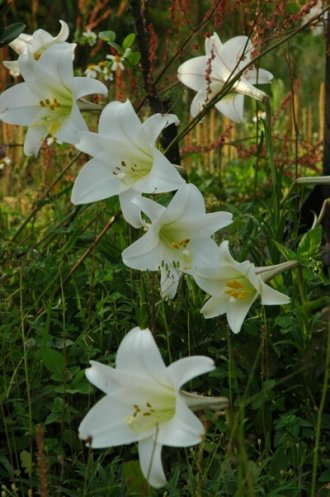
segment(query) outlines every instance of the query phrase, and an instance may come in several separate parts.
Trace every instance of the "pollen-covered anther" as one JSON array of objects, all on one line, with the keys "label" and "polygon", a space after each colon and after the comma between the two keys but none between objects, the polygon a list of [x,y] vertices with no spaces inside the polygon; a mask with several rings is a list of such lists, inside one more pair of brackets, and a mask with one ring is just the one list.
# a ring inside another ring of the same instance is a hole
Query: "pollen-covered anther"
[{"label": "pollen-covered anther", "polygon": [[59,101],[55,98],[54,98],[51,100],[47,98],[47,99],[42,100],[39,102],[41,107],[48,108],[52,110],[55,110],[61,107],[61,105]]},{"label": "pollen-covered anther", "polygon": [[226,289],[225,293],[235,299],[243,300],[247,299],[250,295],[251,292],[247,290],[241,282],[237,280],[230,280],[226,282],[227,291]]},{"label": "pollen-covered anther", "polygon": [[177,242],[173,242],[171,243],[171,247],[176,249],[187,248],[185,247],[189,244],[190,240],[191,239],[187,238],[181,241]]}]

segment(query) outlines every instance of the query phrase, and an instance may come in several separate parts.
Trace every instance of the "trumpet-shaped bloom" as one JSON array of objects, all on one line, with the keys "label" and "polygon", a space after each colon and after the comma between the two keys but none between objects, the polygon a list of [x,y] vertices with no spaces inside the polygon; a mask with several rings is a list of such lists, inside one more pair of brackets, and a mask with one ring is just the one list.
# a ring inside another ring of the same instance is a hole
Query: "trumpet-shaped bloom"
[{"label": "trumpet-shaped bloom", "polygon": [[20,125],[29,126],[25,139],[24,150],[26,155],[37,155],[42,142],[47,135],[51,135],[61,141],[69,143],[75,143],[79,140],[79,132],[87,130],[87,126],[80,113],[79,106],[83,107],[89,103],[79,103],[79,98],[92,93],[107,93],[107,88],[101,82],[85,77],[73,77],[72,50],[69,44],[50,46],[37,61],[32,55],[21,55],[18,61],[21,73],[25,81],[6,90],[0,96],[0,119],[7,123]]},{"label": "trumpet-shaped bloom", "polygon": [[[50,46],[61,43],[65,43],[69,35],[69,28],[66,22],[60,20],[61,28],[57,36],[53,37],[50,33],[42,29],[38,29],[31,35],[22,33],[8,45],[18,54],[21,55],[32,54],[37,61],[43,52]],[[3,61],[4,66],[8,69],[13,76],[18,76],[20,72],[18,61]],[[72,49],[73,51],[76,44],[71,44]]]},{"label": "trumpet-shaped bloom", "polygon": [[155,142],[165,126],[178,123],[177,116],[170,114],[166,115],[156,114],[141,123],[129,100],[123,103],[116,101],[109,103],[104,109],[100,117],[98,133],[85,132],[81,134],[81,138],[76,147],[80,150],[94,157],[83,166],[74,184],[71,200],[75,204],[84,204],[104,199],[118,194],[124,217],[134,227],[142,227],[141,213],[137,206],[131,202],[132,198],[139,196],[143,193],[158,193],[176,190],[183,184],[184,180],[169,161],[155,146]]},{"label": "trumpet-shaped bloom", "polygon": [[178,190],[169,204],[166,208],[147,198],[138,198],[133,200],[150,219],[151,223],[146,225],[147,233],[141,238],[123,251],[122,257],[125,264],[134,269],[155,271],[160,269],[161,275],[161,297],[173,298],[175,296],[181,272],[193,272],[196,267],[204,267],[216,259],[215,255],[217,246],[215,242],[211,237],[216,231],[232,223],[232,214],[227,212],[218,212],[206,214],[205,206],[203,197],[199,190],[192,184],[184,184]]},{"label": "trumpet-shaped bloom", "polygon": [[[224,241],[218,249],[218,263],[213,267],[198,268],[193,276],[197,284],[206,292],[212,296],[206,303],[201,310],[205,318],[210,318],[218,316],[222,314],[226,314],[229,326],[234,333],[238,333],[249,310],[255,300],[260,296],[262,305],[277,305],[286,304],[290,301],[289,297],[273,289],[265,283],[269,276],[266,268],[256,268],[253,263],[246,261],[240,263],[234,260],[229,251],[228,242]],[[269,266],[269,272],[272,275],[277,273],[273,270],[277,266]]]},{"label": "trumpet-shaped bloom", "polygon": [[[206,55],[193,58],[182,64],[178,69],[178,79],[188,87],[197,92],[191,104],[191,113],[194,118],[212,98],[221,91],[224,85],[236,76],[252,59],[253,45],[246,36],[236,36],[223,44],[215,32],[212,36],[205,39],[205,49]],[[236,122],[243,122],[243,114],[244,94],[261,101],[266,94],[253,86],[256,83],[260,84],[269,83],[273,77],[270,72],[249,66],[241,77],[233,84],[229,93],[215,104],[216,108],[223,114]]]},{"label": "trumpet-shaped bloom", "polygon": [[116,369],[91,360],[91,366],[86,372],[87,379],[106,394],[88,413],[81,423],[79,429],[79,437],[86,440],[92,448],[103,448],[138,442],[138,449],[141,468],[144,475],[153,487],[162,487],[166,481],[161,459],[162,445],[177,447],[185,447],[197,444],[201,441],[205,431],[201,422],[189,408],[189,396],[181,394],[180,389],[183,384],[195,377],[213,370],[215,365],[210,358],[203,356],[193,356],[180,359],[166,367],[150,331],[135,327],[125,336],[118,349],[116,359]]}]

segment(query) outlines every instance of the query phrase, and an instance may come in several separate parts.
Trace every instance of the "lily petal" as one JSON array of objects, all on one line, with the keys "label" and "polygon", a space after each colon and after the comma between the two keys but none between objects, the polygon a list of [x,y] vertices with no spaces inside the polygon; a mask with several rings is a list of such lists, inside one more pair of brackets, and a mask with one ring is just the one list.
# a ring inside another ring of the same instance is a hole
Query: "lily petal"
[{"label": "lily petal", "polygon": [[244,95],[238,94],[230,93],[222,99],[215,104],[215,107],[223,114],[235,122],[244,122]]},{"label": "lily petal", "polygon": [[268,285],[262,281],[261,282],[261,303],[265,305],[280,305],[287,304],[289,303],[291,299],[286,295],[272,288]]},{"label": "lily petal", "polygon": [[145,121],[143,123],[141,128],[143,131],[143,133],[146,133],[151,143],[155,143],[156,140],[159,136],[165,127],[167,127],[173,124],[177,126],[179,125],[179,121],[176,115],[172,114],[162,114],[158,113],[151,116]]},{"label": "lily petal", "polygon": [[148,143],[143,143],[137,138],[141,127],[141,123],[137,115],[134,110],[130,101],[126,100],[125,102],[113,101],[108,104],[102,111],[99,122],[99,133],[105,135],[110,135],[112,140],[119,140],[128,143],[133,142],[137,148],[148,148]]},{"label": "lily petal", "polygon": [[92,156],[95,156],[99,154],[107,148],[107,138],[104,136],[97,133],[86,131],[88,132],[82,132],[79,136],[79,141],[75,145],[76,148],[81,151]]},{"label": "lily petal", "polygon": [[81,132],[87,131],[87,126],[81,114],[75,101],[73,101],[71,111],[67,118],[62,121],[61,125],[58,130],[54,133],[57,138],[61,141],[68,143],[74,144],[78,142]]},{"label": "lily petal", "polygon": [[24,153],[28,156],[32,155],[36,157],[37,156],[42,142],[48,134],[46,127],[42,126],[35,125],[31,125],[28,129],[25,137],[24,146]]},{"label": "lily petal", "polygon": [[124,337],[118,349],[116,359],[116,366],[117,370],[130,371],[131,374],[135,375],[155,378],[161,383],[168,385],[168,381],[169,377],[164,362],[157,346],[149,329],[141,330],[140,328],[136,327]]},{"label": "lily petal", "polygon": [[140,441],[138,445],[139,458],[142,471],[149,484],[156,488],[159,488],[165,485],[167,481],[164,472],[161,457],[162,445],[157,443],[157,440],[155,440],[151,437]]},{"label": "lily petal", "polygon": [[268,71],[263,69],[259,69],[251,68],[246,76],[246,78],[250,83],[255,84],[267,84],[271,82],[273,78],[273,74]]},{"label": "lily petal", "polygon": [[137,181],[134,185],[134,189],[143,193],[161,193],[176,190],[185,182],[184,180],[174,167],[168,160],[158,149],[154,148],[152,151],[153,157],[153,166],[148,174]]},{"label": "lily petal", "polygon": [[106,86],[101,82],[93,78],[89,77],[75,77],[72,83],[72,89],[76,99],[78,99],[84,96],[92,94],[97,93],[104,95],[108,95],[108,90]]},{"label": "lily petal", "polygon": [[134,269],[154,271],[158,269],[162,260],[162,253],[159,239],[150,229],[146,234],[124,250],[122,253],[122,259],[125,265]]},{"label": "lily petal", "polygon": [[112,446],[118,446],[124,444],[128,444],[140,440],[147,434],[133,431],[125,421],[125,419],[129,413],[127,409],[127,405],[121,405],[117,401],[113,401],[110,396],[105,396],[93,406],[84,418],[79,427],[79,438],[86,440],[91,437],[91,447],[96,448],[102,448]]},{"label": "lily petal", "polygon": [[154,223],[162,216],[165,211],[165,207],[147,198],[138,196],[139,197],[135,197],[132,201],[136,206],[140,208],[143,213]]},{"label": "lily petal", "polygon": [[70,201],[74,204],[85,204],[105,199],[119,193],[120,189],[120,181],[116,179],[107,161],[108,157],[107,154],[103,154],[96,159],[92,159],[85,164],[80,171],[74,183]]},{"label": "lily petal", "polygon": [[206,74],[208,67],[208,63],[209,57],[205,56],[199,56],[201,57],[196,57],[189,60],[180,65],[178,69],[178,79],[185,85],[193,90],[198,92],[206,90],[207,87]]},{"label": "lily petal", "polygon": [[236,334],[240,332],[242,325],[247,314],[250,308],[257,297],[257,292],[253,298],[235,302],[235,306],[230,303],[227,309],[227,320],[230,327],[232,331]]},{"label": "lily petal", "polygon": [[163,424],[159,427],[158,440],[159,443],[169,446],[178,447],[185,447],[194,445],[200,443],[205,432],[204,426],[196,415],[189,409],[180,394],[177,399],[175,415],[168,422]]},{"label": "lily petal", "polygon": [[205,212],[205,206],[204,199],[201,193],[197,187],[193,184],[188,184],[184,183],[178,190],[176,194],[172,199],[163,215],[164,221],[169,220],[167,221],[173,222],[185,217],[193,219],[197,216],[200,218]]},{"label": "lily petal", "polygon": [[228,69],[232,72],[237,65],[236,73],[248,64],[251,60],[251,51],[253,50],[253,46],[248,37],[246,36],[237,36],[228,40],[222,45],[221,52],[221,59]]},{"label": "lily petal", "polygon": [[141,211],[138,207],[132,200],[141,195],[132,190],[127,190],[120,193],[119,196],[120,205],[124,219],[132,226],[135,228],[141,228],[144,224],[141,215]]},{"label": "lily petal", "polygon": [[180,359],[171,364],[167,368],[167,370],[170,375],[175,386],[178,389],[187,382],[199,375],[204,374],[211,371],[215,369],[214,361],[208,357],[204,356],[193,356]]},{"label": "lily petal", "polygon": [[177,290],[180,278],[180,273],[174,268],[172,264],[170,264],[165,268],[161,268],[160,294],[163,299],[172,299],[175,297]]},{"label": "lily petal", "polygon": [[196,117],[203,109],[208,102],[212,99],[212,94],[207,92],[207,90],[202,90],[197,93],[193,99],[191,103],[190,112],[192,117]]},{"label": "lily petal", "polygon": [[226,313],[227,312],[228,304],[228,299],[221,295],[217,296],[211,296],[211,298],[205,303],[200,312],[203,314],[206,319],[213,318]]}]

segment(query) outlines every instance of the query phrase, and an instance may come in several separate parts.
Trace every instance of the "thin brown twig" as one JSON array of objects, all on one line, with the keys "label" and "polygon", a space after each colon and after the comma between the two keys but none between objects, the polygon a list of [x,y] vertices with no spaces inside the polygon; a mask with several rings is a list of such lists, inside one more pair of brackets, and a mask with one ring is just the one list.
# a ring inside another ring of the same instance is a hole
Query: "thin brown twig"
[{"label": "thin brown twig", "polygon": [[69,272],[66,277],[65,277],[61,286],[57,288],[55,294],[57,294],[71,278],[75,273],[88,256],[93,250],[102,238],[111,227],[114,223],[119,217],[118,212],[110,218],[110,219],[98,234],[95,238],[92,243],[82,255],[74,265]]}]

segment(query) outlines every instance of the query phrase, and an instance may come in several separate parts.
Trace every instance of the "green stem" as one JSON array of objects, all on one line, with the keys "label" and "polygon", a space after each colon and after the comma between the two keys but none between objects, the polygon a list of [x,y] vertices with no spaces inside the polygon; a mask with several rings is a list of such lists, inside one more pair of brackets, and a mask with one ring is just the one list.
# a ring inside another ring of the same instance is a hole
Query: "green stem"
[{"label": "green stem", "polygon": [[326,401],[329,380],[330,362],[330,323],[329,321],[328,329],[326,351],[326,358],[325,362],[324,375],[321,398],[318,410],[317,416],[317,420],[315,436],[315,440],[313,458],[312,478],[311,491],[311,497],[315,497],[319,494],[316,491],[317,478],[318,462],[320,446],[320,438],[322,422],[322,417]]},{"label": "green stem", "polygon": [[309,309],[308,303],[309,303],[307,298],[302,268],[299,264],[295,269],[296,275],[296,280],[299,291],[301,302],[301,312],[302,316],[301,320],[302,328],[302,335],[303,343],[306,344],[308,336],[308,307]]},{"label": "green stem", "polygon": [[32,418],[32,407],[30,387],[28,359],[26,343],[25,324],[24,312],[23,305],[23,280],[22,269],[20,272],[20,291],[19,289],[20,295],[20,322],[23,354],[24,366],[24,371],[26,387],[27,405],[29,425],[30,445],[30,453],[32,458],[32,425],[33,427]]},{"label": "green stem", "polygon": [[281,241],[281,235],[280,210],[280,205],[281,191],[280,176],[277,171],[274,159],[274,155],[273,151],[271,129],[271,115],[270,102],[269,97],[265,94],[264,102],[266,114],[266,119],[264,122],[265,140],[270,168],[272,181],[272,205],[273,207],[272,212],[274,232],[274,238],[279,241]]}]

